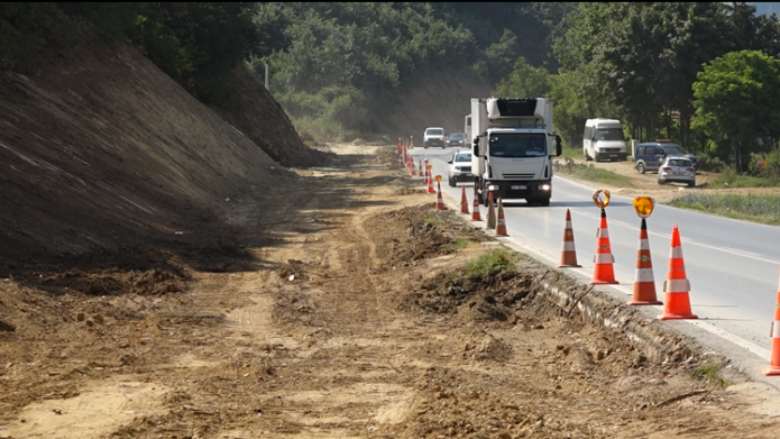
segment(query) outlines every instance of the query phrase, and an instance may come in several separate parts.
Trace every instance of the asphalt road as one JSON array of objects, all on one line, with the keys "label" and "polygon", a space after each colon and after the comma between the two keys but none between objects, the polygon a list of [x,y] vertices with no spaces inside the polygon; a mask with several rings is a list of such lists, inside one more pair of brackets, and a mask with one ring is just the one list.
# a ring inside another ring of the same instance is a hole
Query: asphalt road
[{"label": "asphalt road", "polygon": [[[647,220],[654,277],[658,299],[664,301],[663,285],[668,269],[673,225],[679,225],[686,273],[692,287],[689,293],[692,311],[700,320],[666,322],[700,339],[705,345],[724,351],[753,378],[760,377],[760,367],[768,365],[771,343],[769,333],[776,303],[780,262],[780,228],[723,218],[657,204],[652,214]],[[560,260],[566,211],[570,209],[578,262],[583,267],[563,269],[587,282],[593,279],[596,237],[601,211],[592,201],[592,193],[597,190],[555,175],[550,207],[531,206],[522,201],[504,203],[505,220],[509,238],[504,239],[522,251],[556,267]],[[612,193],[612,199],[606,210],[610,241],[614,258],[615,277],[619,285],[597,288],[627,300],[632,298],[641,220],[634,210],[631,198]],[[415,162],[428,157],[435,175],[442,175],[442,192],[448,196],[450,205],[459,206],[462,188],[447,186],[447,160],[453,149],[413,149],[412,154]],[[662,306],[644,306],[642,311],[654,316],[662,313]],[[473,184],[466,184],[470,212],[473,204]],[[483,220],[488,210],[480,205]]]}]

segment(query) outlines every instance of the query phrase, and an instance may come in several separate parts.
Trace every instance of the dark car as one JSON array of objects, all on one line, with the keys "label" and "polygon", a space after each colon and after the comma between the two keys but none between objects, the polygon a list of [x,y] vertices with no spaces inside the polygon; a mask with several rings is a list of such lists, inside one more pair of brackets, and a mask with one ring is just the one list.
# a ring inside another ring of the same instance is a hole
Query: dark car
[{"label": "dark car", "polygon": [[699,161],[697,157],[689,152],[679,145],[669,140],[659,140],[655,142],[647,142],[636,145],[634,152],[634,156],[635,168],[639,174],[643,174],[647,171],[658,171],[663,161],[666,156],[682,156],[688,158],[691,162],[695,170],[699,171]]},{"label": "dark car", "polygon": [[446,147],[466,147],[466,136],[462,133],[453,133],[448,136],[446,143]]}]

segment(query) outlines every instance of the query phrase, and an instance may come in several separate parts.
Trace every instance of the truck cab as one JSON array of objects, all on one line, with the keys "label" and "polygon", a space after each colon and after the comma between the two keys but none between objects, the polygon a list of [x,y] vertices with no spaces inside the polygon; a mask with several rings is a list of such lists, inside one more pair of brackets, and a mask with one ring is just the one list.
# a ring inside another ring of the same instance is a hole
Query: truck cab
[{"label": "truck cab", "polygon": [[504,199],[523,199],[530,204],[549,205],[552,193],[552,178],[553,172],[551,157],[561,155],[560,138],[552,133],[552,101],[540,98],[490,98],[488,99],[472,99],[472,131],[473,137],[472,170],[475,175],[475,185],[480,202],[487,206],[490,193],[495,201],[500,197]]}]

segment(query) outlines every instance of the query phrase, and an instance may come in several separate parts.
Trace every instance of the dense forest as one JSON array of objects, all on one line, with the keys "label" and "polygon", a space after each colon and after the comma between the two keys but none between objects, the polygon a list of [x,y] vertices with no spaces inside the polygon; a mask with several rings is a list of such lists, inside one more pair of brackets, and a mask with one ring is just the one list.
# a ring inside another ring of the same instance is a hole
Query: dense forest
[{"label": "dense forest", "polygon": [[40,53],[87,45],[98,40],[116,40],[136,46],[153,62],[201,101],[218,106],[232,99],[227,77],[240,62],[247,62],[261,77],[269,65],[271,93],[280,101],[302,134],[328,139],[376,134],[378,123],[400,109],[403,97],[421,81],[466,81],[490,85],[498,96],[546,96],[555,101],[555,126],[569,147],[578,147],[586,118],[605,117],[622,119],[629,139],[672,138],[700,155],[706,166],[733,165],[738,171],[749,171],[752,155],[764,153],[780,172],[777,144],[780,135],[780,24],[775,14],[758,14],[754,5],[740,2],[610,3],[322,3],[282,2],[264,3],[154,3],[0,2],[0,68],[26,71]]}]

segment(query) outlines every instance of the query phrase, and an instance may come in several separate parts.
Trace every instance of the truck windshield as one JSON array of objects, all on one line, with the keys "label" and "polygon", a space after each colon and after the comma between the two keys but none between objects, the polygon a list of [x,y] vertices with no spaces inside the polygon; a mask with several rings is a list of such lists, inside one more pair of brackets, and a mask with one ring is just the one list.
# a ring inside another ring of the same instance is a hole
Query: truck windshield
[{"label": "truck windshield", "polygon": [[547,155],[546,152],[545,134],[494,134],[490,137],[489,148],[489,155],[495,157],[512,157],[516,158],[525,157],[539,157]]},{"label": "truck windshield", "polygon": [[442,129],[430,129],[426,131],[427,136],[428,135],[442,135],[444,134]]},{"label": "truck windshield", "polygon": [[608,140],[606,141],[616,140],[620,141],[625,140],[624,137],[623,132],[621,128],[603,128],[595,130],[595,140]]}]

